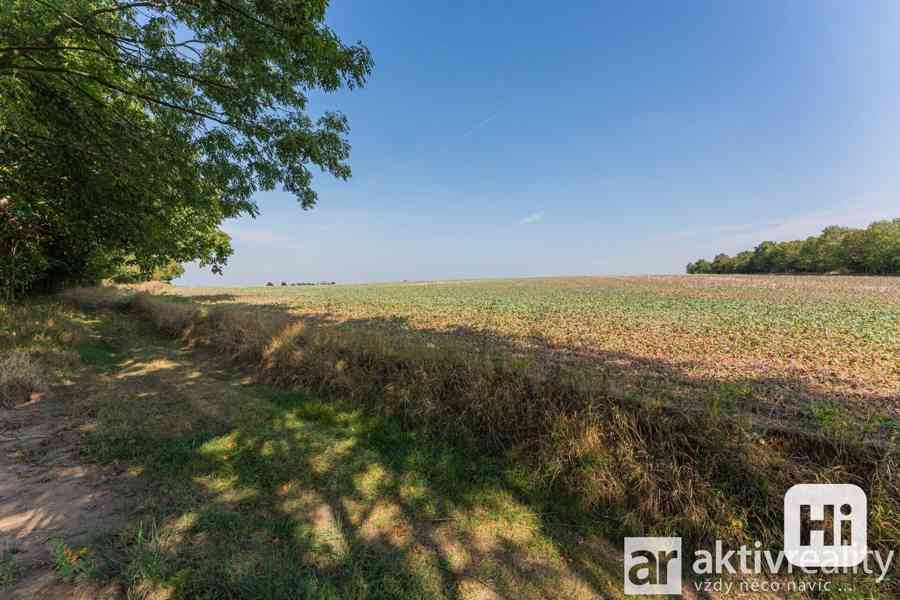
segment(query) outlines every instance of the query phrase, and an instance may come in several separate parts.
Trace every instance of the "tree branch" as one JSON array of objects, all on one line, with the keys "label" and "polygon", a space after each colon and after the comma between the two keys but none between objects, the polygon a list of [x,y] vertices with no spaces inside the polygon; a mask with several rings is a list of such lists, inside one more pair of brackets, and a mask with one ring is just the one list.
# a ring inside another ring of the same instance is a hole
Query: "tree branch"
[{"label": "tree branch", "polygon": [[[62,51],[79,51],[102,55],[108,60],[116,64],[128,66],[143,70],[148,70],[167,75],[188,79],[200,83],[232,91],[239,91],[237,87],[218,82],[180,71],[167,70],[139,62],[130,61],[118,58],[99,48],[71,46],[25,46],[21,47],[12,47],[0,48],[0,52],[6,52],[11,51],[15,53],[24,52],[27,58],[28,52],[37,51],[57,52]],[[13,65],[0,64],[0,70],[13,68]]]},{"label": "tree branch", "polygon": [[111,83],[88,73],[68,69],[53,67],[35,67],[11,66],[5,68],[18,71],[28,71],[58,73],[67,73],[91,80],[107,88],[145,101],[153,104],[188,114],[203,119],[207,119],[231,128],[238,128],[234,124],[215,115],[176,104]]}]

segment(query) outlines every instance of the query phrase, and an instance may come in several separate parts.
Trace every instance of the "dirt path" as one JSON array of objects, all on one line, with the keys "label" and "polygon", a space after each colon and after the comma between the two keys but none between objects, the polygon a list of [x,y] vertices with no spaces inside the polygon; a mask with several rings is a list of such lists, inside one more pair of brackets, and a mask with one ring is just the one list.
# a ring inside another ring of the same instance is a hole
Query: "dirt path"
[{"label": "dirt path", "polygon": [[39,397],[12,410],[3,410],[0,422],[0,549],[14,557],[17,573],[17,584],[5,592],[12,598],[114,598],[120,596],[117,584],[99,586],[93,582],[80,582],[74,585],[60,583],[52,568],[49,541],[62,538],[69,547],[83,547],[97,537],[124,523],[126,512],[121,480],[112,469],[86,464],[78,457],[85,418],[72,414],[71,398],[61,386],[48,396]]}]

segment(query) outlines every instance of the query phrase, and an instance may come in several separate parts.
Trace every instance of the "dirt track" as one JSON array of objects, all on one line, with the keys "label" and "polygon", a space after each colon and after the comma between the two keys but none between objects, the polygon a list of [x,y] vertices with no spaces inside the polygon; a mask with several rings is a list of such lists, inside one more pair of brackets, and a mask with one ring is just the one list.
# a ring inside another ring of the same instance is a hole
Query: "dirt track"
[{"label": "dirt track", "polygon": [[65,390],[59,389],[45,397],[36,397],[26,404],[0,412],[0,549],[13,552],[18,572],[16,585],[4,591],[11,598],[33,599],[44,598],[118,598],[120,594],[116,584],[100,589],[89,583],[65,584],[60,582],[53,571],[48,541],[55,538],[63,539],[70,547],[80,547],[121,524],[124,520],[125,496],[120,495],[121,479],[110,470],[79,461],[78,448],[82,428],[90,426],[72,412],[73,405],[64,401]]}]

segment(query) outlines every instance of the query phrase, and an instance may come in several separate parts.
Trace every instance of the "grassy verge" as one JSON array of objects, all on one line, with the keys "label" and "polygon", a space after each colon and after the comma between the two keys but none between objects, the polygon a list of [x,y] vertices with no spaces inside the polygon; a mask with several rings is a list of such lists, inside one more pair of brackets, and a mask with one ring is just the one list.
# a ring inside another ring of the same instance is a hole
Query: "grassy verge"
[{"label": "grassy verge", "polygon": [[[274,310],[245,311],[227,307],[206,308],[143,294],[132,297],[111,297],[107,291],[72,292],[71,298],[91,304],[118,304],[143,317],[161,332],[228,358],[253,371],[256,379],[287,389],[302,389],[362,410],[368,418],[387,418],[399,423],[399,431],[414,431],[494,454],[515,465],[542,489],[572,499],[582,513],[612,524],[616,534],[681,535],[692,546],[721,539],[730,545],[760,540],[770,548],[780,546],[783,492],[797,482],[851,482],[862,486],[869,498],[869,543],[872,548],[893,549],[900,536],[900,480],[897,476],[898,457],[895,439],[881,436],[873,443],[863,430],[849,427],[811,433],[785,428],[761,428],[724,410],[714,401],[705,412],[677,410],[644,397],[615,395],[601,380],[585,379],[580,373],[502,356],[487,349],[477,353],[447,345],[436,349],[399,336],[395,338],[364,331],[349,332],[292,320],[289,315]],[[153,454],[155,463],[170,464],[164,453],[192,452],[211,441],[202,436]],[[276,453],[279,446],[265,441],[274,431],[256,441]],[[152,453],[153,443],[146,441],[143,452]]]},{"label": "grassy verge", "polygon": [[409,429],[400,417],[363,411],[355,402],[325,401],[307,393],[247,382],[243,373],[214,358],[201,358],[159,335],[147,323],[99,310],[78,345],[85,348],[74,386],[91,389],[91,395],[73,394],[73,410],[89,416],[84,457],[127,469],[134,479],[134,508],[128,527],[84,547],[51,539],[51,559],[60,578],[73,582],[89,578],[120,580],[129,598],[482,598],[487,597],[562,598],[621,597],[616,549],[603,540],[604,527],[572,505],[548,495],[540,480],[518,463],[482,453],[479,448]]},{"label": "grassy verge", "polygon": [[[170,593],[182,598],[437,598],[470,597],[478,589],[493,589],[505,597],[593,597],[599,587],[615,597],[616,565],[582,555],[585,572],[574,572],[565,559],[577,556],[577,546],[570,542],[566,506],[551,505],[526,476],[503,463],[454,444],[441,444],[402,428],[397,419],[367,415],[298,393],[280,391],[260,386],[244,386],[217,399],[221,387],[183,389],[181,398],[168,385],[154,389],[145,376],[137,375],[145,392],[168,394],[164,415],[146,409],[147,395],[111,398],[100,406],[97,431],[90,439],[89,454],[105,461],[123,461],[145,484],[144,503],[130,527],[108,542],[109,554],[122,565],[119,575],[134,594]],[[184,375],[171,371],[163,376],[172,385]]]}]

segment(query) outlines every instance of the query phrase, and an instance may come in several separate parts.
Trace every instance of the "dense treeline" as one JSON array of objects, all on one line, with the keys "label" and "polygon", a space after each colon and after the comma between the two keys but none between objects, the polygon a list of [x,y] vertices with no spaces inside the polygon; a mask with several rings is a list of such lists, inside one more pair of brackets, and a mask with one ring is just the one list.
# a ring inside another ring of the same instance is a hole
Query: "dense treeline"
[{"label": "dense treeline", "polygon": [[293,194],[304,209],[314,206],[317,197],[312,185],[312,168],[346,180],[350,175],[347,119],[341,114],[316,108],[316,118],[308,114],[308,95],[315,90],[329,91],[363,85],[373,65],[365,45],[345,45],[324,22],[329,0],[196,0],[142,0],[136,3],[119,0],[1,0],[0,23],[0,299],[106,278],[143,279],[166,275],[173,264],[196,260],[218,273],[232,252],[229,238],[219,229],[223,220],[259,213],[253,193],[278,187]]},{"label": "dense treeline", "polygon": [[832,226],[828,227],[818,236],[812,236],[806,239],[781,242],[764,241],[752,250],[741,252],[734,256],[719,253],[712,262],[702,259],[688,264],[686,269],[689,274],[720,273],[828,273],[835,272],[861,274],[900,274],[900,219],[873,222],[865,229],[860,229]]}]

